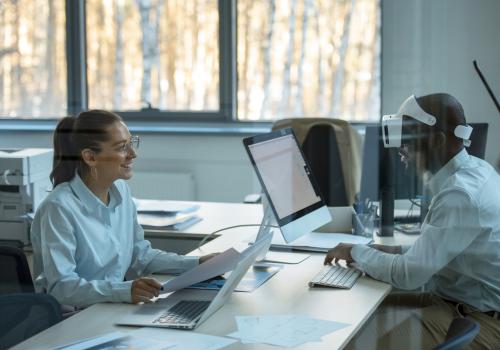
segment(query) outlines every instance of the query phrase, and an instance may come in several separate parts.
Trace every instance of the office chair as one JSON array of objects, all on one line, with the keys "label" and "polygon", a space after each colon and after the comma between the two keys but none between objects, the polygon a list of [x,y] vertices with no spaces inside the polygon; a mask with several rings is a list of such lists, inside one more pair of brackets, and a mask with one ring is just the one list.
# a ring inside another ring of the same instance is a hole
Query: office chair
[{"label": "office chair", "polygon": [[475,336],[479,333],[480,329],[480,325],[475,321],[471,319],[467,318],[455,318],[451,323],[448,330],[445,341],[441,344],[434,348],[433,350],[459,350],[463,349],[474,340]]},{"label": "office chair", "polygon": [[355,194],[359,189],[361,170],[361,140],[357,131],[347,122],[343,120],[327,118],[291,118],[276,121],[273,125],[273,130],[289,127],[293,129],[302,148],[305,157],[317,182],[324,200],[327,206],[349,206],[353,204]]},{"label": "office chair", "polygon": [[21,249],[9,246],[0,246],[0,266],[2,267],[0,270],[0,294],[13,293],[34,293],[35,291],[29,267],[25,254]]},{"label": "office chair", "polygon": [[8,294],[0,295],[0,314],[5,315],[0,320],[0,350],[9,348],[19,343],[61,321],[61,308],[58,302],[51,296],[47,294],[38,293],[20,293],[18,294]]}]

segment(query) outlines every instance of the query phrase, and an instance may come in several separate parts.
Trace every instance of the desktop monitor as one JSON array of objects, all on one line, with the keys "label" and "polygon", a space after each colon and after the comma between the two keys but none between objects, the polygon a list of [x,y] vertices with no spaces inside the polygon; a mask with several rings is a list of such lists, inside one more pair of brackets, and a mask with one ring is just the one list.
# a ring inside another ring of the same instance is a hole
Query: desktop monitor
[{"label": "desktop monitor", "polygon": [[309,233],[331,221],[331,217],[321,195],[317,184],[300,148],[296,138],[291,128],[287,128],[272,132],[251,137],[245,138],[243,142],[257,176],[261,184],[273,215],[287,243],[291,242],[303,235]]}]

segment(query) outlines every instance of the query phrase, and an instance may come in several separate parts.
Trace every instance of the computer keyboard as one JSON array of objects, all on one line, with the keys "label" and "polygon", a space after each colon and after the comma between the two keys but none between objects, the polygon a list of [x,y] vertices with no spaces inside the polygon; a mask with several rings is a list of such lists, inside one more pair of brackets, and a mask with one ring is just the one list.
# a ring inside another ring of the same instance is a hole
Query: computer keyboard
[{"label": "computer keyboard", "polygon": [[341,266],[335,265],[325,265],[321,270],[309,283],[309,287],[333,287],[337,288],[350,289],[354,284],[361,274],[361,272],[355,269],[351,268],[346,268]]},{"label": "computer keyboard", "polygon": [[207,308],[210,304],[210,301],[201,301],[183,300],[178,302],[164,313],[160,317],[154,321],[154,323],[169,324],[188,324],[196,320]]}]

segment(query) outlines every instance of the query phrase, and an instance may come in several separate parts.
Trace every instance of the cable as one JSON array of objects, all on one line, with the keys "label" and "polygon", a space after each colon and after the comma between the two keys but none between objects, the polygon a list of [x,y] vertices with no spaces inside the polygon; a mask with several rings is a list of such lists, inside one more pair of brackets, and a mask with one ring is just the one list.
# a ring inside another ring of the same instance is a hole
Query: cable
[{"label": "cable", "polygon": [[421,204],[412,199],[410,199],[408,200],[412,203],[412,207],[413,205],[420,208],[421,208]]},{"label": "cable", "polygon": [[[198,249],[201,249],[201,247],[206,241],[219,232],[234,228],[242,227],[261,226],[261,224],[244,224],[240,225],[236,225],[222,228],[212,232],[208,235],[203,238],[198,245]],[[264,227],[268,227],[277,228],[280,226],[272,225],[264,225]]]}]

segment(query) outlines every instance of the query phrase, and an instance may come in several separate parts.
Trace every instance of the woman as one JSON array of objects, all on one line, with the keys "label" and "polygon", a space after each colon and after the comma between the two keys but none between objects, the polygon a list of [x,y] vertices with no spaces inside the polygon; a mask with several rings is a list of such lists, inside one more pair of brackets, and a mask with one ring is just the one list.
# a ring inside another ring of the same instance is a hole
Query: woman
[{"label": "woman", "polygon": [[80,307],[100,302],[146,302],[158,295],[161,285],[153,278],[141,277],[155,272],[170,273],[181,273],[214,256],[187,257],[152,249],[149,241],[145,240],[143,230],[137,221],[136,208],[132,200],[129,188],[125,180],[132,178],[132,167],[139,141],[138,137],[132,137],[122,119],[114,113],[98,110],[82,112],[78,117],[66,117],[59,122],[54,134],[54,163],[50,177],[54,188],[37,210],[32,227],[32,239],[34,255],[35,284],[38,290],[44,290],[55,297],[60,303]]}]

